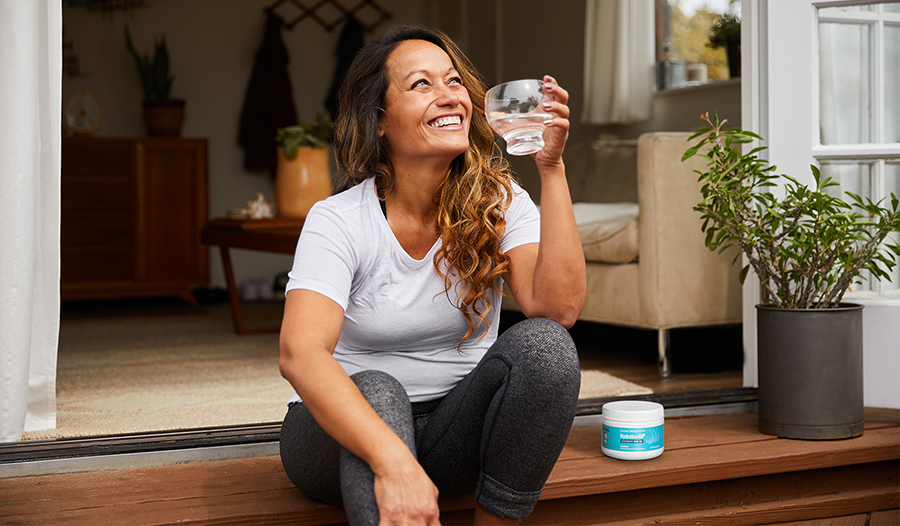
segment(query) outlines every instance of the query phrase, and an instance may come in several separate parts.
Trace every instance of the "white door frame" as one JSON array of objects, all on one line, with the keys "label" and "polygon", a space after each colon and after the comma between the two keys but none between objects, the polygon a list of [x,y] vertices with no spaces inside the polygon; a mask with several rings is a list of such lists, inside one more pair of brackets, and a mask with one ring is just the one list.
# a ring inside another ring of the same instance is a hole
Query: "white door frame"
[{"label": "white door frame", "polygon": [[[742,5],[742,46],[742,126],[763,136],[768,147],[758,155],[779,167],[778,173],[789,173],[803,182],[813,179],[805,156],[796,153],[811,151],[811,124],[814,101],[809,97],[813,90],[811,37],[814,29],[810,11],[815,9],[808,0],[743,0]],[[745,356],[743,380],[746,387],[758,387],[756,306],[761,300],[759,280],[752,270],[748,275],[743,290],[743,333]],[[773,54],[782,52],[787,44],[801,55],[793,60],[778,60]],[[793,85],[788,89],[772,84],[785,77],[805,79],[807,84]],[[749,148],[761,145],[755,141]],[[773,46],[772,39],[779,39]]]}]

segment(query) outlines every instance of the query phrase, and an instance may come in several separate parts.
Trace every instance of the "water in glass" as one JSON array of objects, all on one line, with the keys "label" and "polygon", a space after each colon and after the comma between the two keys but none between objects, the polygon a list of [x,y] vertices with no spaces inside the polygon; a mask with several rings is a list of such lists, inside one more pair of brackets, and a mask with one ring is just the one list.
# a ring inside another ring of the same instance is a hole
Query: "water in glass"
[{"label": "water in glass", "polygon": [[519,80],[495,86],[488,91],[485,98],[485,110],[489,125],[507,142],[507,152],[512,155],[526,155],[535,153],[544,147],[543,132],[545,128],[544,122],[554,116],[544,111],[542,105],[544,98],[541,80]]}]

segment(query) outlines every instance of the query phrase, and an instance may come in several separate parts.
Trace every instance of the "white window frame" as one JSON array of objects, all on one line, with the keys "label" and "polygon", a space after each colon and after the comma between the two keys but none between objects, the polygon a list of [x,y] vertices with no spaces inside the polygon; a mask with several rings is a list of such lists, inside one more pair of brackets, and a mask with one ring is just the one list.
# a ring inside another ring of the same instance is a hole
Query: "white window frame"
[{"label": "white window frame", "polygon": [[[890,195],[885,189],[885,162],[900,162],[900,143],[884,143],[885,128],[883,116],[886,96],[883,79],[884,63],[884,25],[900,26],[900,13],[888,13],[879,11],[848,11],[840,13],[822,12],[821,8],[827,8],[871,4],[871,0],[861,2],[814,2],[816,9],[816,26],[812,34],[814,50],[812,68],[814,110],[812,114],[814,145],[811,153],[818,167],[827,162],[856,162],[869,164],[871,168],[869,187],[864,195],[876,202],[883,199],[885,203],[889,203]],[[822,144],[820,132],[821,128],[820,93],[818,81],[820,77],[819,62],[819,23],[824,21],[837,23],[864,24],[870,27],[872,47],[870,70],[869,99],[872,104],[869,134],[873,140],[869,143],[828,145]],[[900,283],[872,279],[871,273],[865,271],[862,275],[864,282],[864,290],[848,292],[844,297],[849,300],[869,299],[890,302],[894,297],[900,303]]]}]

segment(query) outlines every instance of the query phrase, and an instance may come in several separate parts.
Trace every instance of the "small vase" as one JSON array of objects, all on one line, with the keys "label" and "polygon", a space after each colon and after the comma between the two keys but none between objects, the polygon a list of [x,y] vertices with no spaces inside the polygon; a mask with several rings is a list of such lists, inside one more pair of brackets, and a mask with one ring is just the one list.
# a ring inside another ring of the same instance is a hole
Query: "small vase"
[{"label": "small vase", "polygon": [[688,62],[659,61],[656,66],[657,82],[657,90],[661,90],[678,88],[683,86],[686,80],[686,73]]},{"label": "small vase", "polygon": [[180,136],[184,118],[184,113],[185,101],[181,99],[159,99],[157,100],[145,100],[143,103],[143,116],[150,136],[176,137]]},{"label": "small vase", "polygon": [[275,199],[278,217],[305,218],[311,208],[315,203],[328,197],[332,192],[332,184],[329,163],[329,149],[317,147],[299,147],[295,159],[286,159],[283,150],[280,146],[277,150],[277,169],[275,185]]},{"label": "small vase", "polygon": [[836,309],[786,309],[757,304],[758,337],[759,405],[759,428],[761,432],[787,438],[815,440],[851,438],[862,435],[864,427],[862,320],[862,305],[842,304]]}]

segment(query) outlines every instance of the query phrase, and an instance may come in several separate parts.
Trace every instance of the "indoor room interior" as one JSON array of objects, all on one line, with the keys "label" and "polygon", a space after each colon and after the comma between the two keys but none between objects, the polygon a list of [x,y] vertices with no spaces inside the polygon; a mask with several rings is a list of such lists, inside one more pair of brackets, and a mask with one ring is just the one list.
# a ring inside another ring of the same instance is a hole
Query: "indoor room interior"
[{"label": "indoor room interior", "polygon": [[[62,295],[58,361],[58,424],[55,430],[26,433],[25,439],[54,439],[273,423],[281,421],[292,388],[277,373],[277,333],[236,335],[220,247],[203,244],[198,231],[208,219],[223,218],[248,207],[258,194],[274,202],[274,175],[267,167],[244,168],[251,153],[239,143],[244,107],[270,12],[293,25],[280,28],[297,120],[314,120],[333,86],[342,40],[370,40],[397,23],[425,24],[442,29],[457,42],[489,84],[552,73],[569,92],[572,114],[567,163],[574,201],[637,201],[637,137],[648,132],[688,131],[700,127],[699,115],[709,110],[740,125],[740,76],[729,74],[725,50],[704,47],[707,30],[700,30],[699,57],[711,64],[689,82],[686,71],[660,73],[649,96],[650,112],[632,122],[591,123],[585,99],[584,2],[560,2],[550,11],[533,1],[478,3],[459,0],[376,0],[354,12],[360,23],[354,35],[343,9],[327,5],[306,13],[302,4],[269,0],[227,2],[148,0],[120,12],[90,9],[91,2],[64,2],[64,104],[92,103],[101,109],[88,131],[64,128],[63,159]],[[738,288],[731,286],[731,314],[671,323],[665,335],[669,353],[665,374],[660,363],[661,331],[646,320],[610,318],[606,312],[584,317],[571,330],[583,364],[583,413],[596,411],[598,401],[621,396],[657,397],[666,393],[705,399],[741,390],[743,362]],[[137,226],[106,200],[84,203],[66,195],[67,177],[114,170],[114,150],[90,150],[80,146],[146,137],[140,78],[126,43],[126,29],[138,53],[150,53],[164,37],[173,78],[171,97],[185,100],[183,126],[171,146],[180,153],[152,161],[153,143],[143,145],[146,166],[135,172],[147,180]],[[247,327],[277,327],[282,313],[284,273],[290,268],[291,254],[236,248],[228,250],[233,283]],[[709,26],[715,14],[740,8],[727,2],[659,2],[657,17],[676,29],[692,16]],[[540,198],[540,183],[529,159],[510,158],[514,171],[536,202]],[[656,33],[652,53],[664,63],[689,36]],[[614,312],[635,293],[602,288],[592,295]],[[96,251],[87,236],[115,236],[127,228],[125,244]],[[521,317],[514,305],[503,312],[504,324]],[[163,170],[173,181],[153,185]],[[612,274],[613,288],[630,279]]]},{"label": "indoor room interior", "polygon": [[[336,89],[355,51],[396,24],[427,25],[445,31],[478,70],[487,86],[550,75],[569,93],[570,128],[563,159],[586,270],[585,306],[569,332],[577,349],[582,381],[577,410],[561,450],[524,525],[705,524],[808,526],[900,524],[900,265],[886,264],[900,248],[900,66],[900,0],[83,0],[0,0],[0,117],[0,173],[5,207],[0,210],[0,517],[16,524],[345,524],[352,520],[342,504],[327,504],[296,483],[287,448],[281,449],[282,424],[293,389],[279,373],[279,332],[285,306],[284,290],[307,208],[342,184],[327,142]],[[450,495],[441,488],[436,502],[442,524],[478,524],[482,494]],[[506,154],[512,174],[538,205],[542,182],[532,159]],[[768,257],[744,247],[715,246],[728,233],[741,240],[767,236]],[[513,296],[502,298],[499,331],[525,318]],[[515,435],[531,458],[541,420],[516,416],[529,427]],[[857,215],[837,196],[849,190],[871,201]],[[730,186],[715,199],[709,192],[721,180]],[[800,291],[804,304],[780,301]],[[544,410],[556,399],[527,403]],[[823,179],[835,185],[806,193]],[[730,221],[710,217],[729,208]],[[509,143],[495,135],[499,152]]]}]

